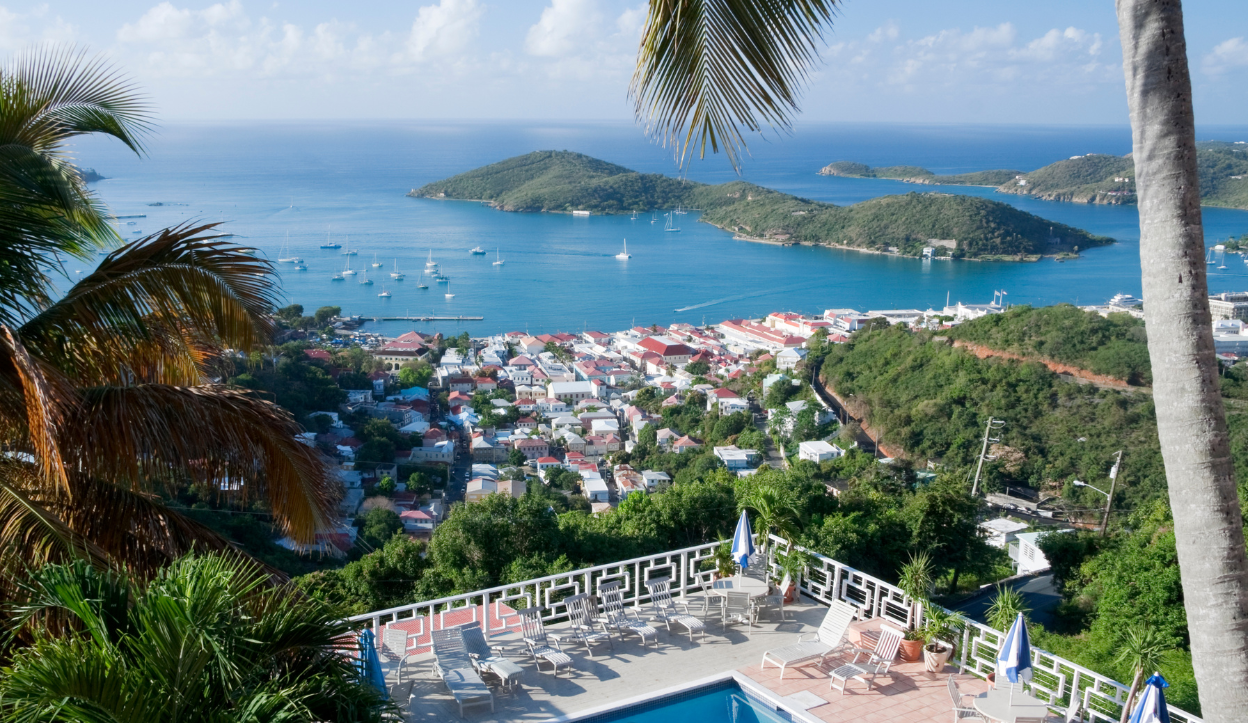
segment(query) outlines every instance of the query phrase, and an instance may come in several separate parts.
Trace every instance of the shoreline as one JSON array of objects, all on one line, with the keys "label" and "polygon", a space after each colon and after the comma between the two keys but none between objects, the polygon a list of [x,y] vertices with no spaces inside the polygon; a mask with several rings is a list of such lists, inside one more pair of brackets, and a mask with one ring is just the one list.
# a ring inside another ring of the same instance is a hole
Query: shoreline
[{"label": "shoreline", "polygon": [[[780,241],[750,236],[737,232],[732,232],[720,226],[709,224],[726,232],[734,233],[732,240],[782,247],[805,246],[815,248],[826,248],[907,259],[922,260],[922,256],[883,251],[871,248],[866,248],[834,243],[821,243],[798,241]],[[1029,254],[1002,256],[993,255],[973,258],[935,257],[931,260],[954,261],[969,261],[976,262],[991,261],[1025,263],[1034,263],[1046,258],[1063,261],[1079,259],[1079,253],[1072,256],[1063,256],[1064,252],[1054,254]]]}]

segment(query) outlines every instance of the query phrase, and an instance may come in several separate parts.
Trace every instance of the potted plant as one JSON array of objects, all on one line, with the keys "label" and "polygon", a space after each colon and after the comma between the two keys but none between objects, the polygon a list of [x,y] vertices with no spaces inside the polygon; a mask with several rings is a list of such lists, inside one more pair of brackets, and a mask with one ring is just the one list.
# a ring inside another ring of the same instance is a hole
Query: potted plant
[{"label": "potted plant", "polygon": [[961,625],[957,615],[939,606],[929,604],[925,613],[925,620],[921,630],[923,642],[923,654],[926,672],[940,673],[956,647],[948,639]]},{"label": "potted plant", "polygon": [[916,624],[920,620],[932,586],[932,564],[930,556],[926,551],[912,555],[901,571],[898,586],[908,598],[910,606],[910,621],[905,637],[900,645],[900,653],[903,661],[912,662],[919,660],[924,642],[921,631]]},{"label": "potted plant", "polygon": [[[789,576],[791,581],[788,589],[780,592],[784,595],[784,601],[786,605],[795,602],[801,579],[810,564],[811,558],[809,554],[800,550],[793,550],[787,553],[778,553],[777,558],[777,563],[780,569],[781,578],[785,573]],[[777,579],[775,583],[780,584],[783,579]]]},{"label": "potted plant", "polygon": [[709,558],[703,561],[704,566],[715,568],[714,579],[724,579],[733,576],[736,571],[736,564],[732,556],[731,547],[730,543],[723,543],[717,547]]}]

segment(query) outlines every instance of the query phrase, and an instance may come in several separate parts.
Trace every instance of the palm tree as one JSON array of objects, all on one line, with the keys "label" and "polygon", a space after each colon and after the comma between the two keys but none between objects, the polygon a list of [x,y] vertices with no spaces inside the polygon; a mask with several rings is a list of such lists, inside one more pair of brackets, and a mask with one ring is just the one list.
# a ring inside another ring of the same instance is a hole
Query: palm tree
[{"label": "palm tree", "polygon": [[761,543],[760,548],[764,550],[769,546],[769,536],[773,531],[787,541],[791,547],[793,537],[797,534],[799,525],[799,515],[793,495],[782,485],[768,480],[753,486],[738,502],[739,511],[750,510],[755,513],[754,525],[760,534]]},{"label": "palm tree", "polygon": [[1133,137],[1133,154],[1141,232],[1140,248],[1149,352],[1154,370],[1154,393],[1159,439],[1166,471],[1192,656],[1202,710],[1207,721],[1238,721],[1248,707],[1248,557],[1212,338],[1197,167],[1191,87],[1180,0],[1118,0],[1117,8]]},{"label": "palm tree", "polygon": [[[14,592],[14,579],[38,564],[86,555],[100,563],[125,564],[145,574],[192,548],[230,550],[227,541],[166,505],[162,499],[191,484],[228,501],[267,501],[280,529],[308,543],[333,518],[334,490],[316,451],[294,440],[300,426],[280,407],[212,381],[233,356],[262,348],[275,327],[271,314],[277,294],[272,266],[213,234],[213,224],[178,226],[123,246],[100,206],[67,159],[65,141],[83,133],[104,133],[140,152],[139,137],[146,128],[146,109],[132,88],[105,66],[77,55],[37,53],[0,67],[0,382],[0,550],[0,600]],[[117,247],[90,273],[57,297],[54,274],[64,279],[64,258],[95,259],[97,251]]]},{"label": "palm tree", "polygon": [[[34,644],[17,652],[0,680],[0,718],[10,721],[143,721],[152,723],[220,720],[243,721],[378,721],[387,706],[380,691],[361,679],[350,656],[359,650],[349,628],[331,608],[286,586],[267,586],[267,576],[254,565],[220,555],[187,556],[160,570],[149,583],[138,582],[124,573],[101,571],[81,561],[43,566],[22,588],[28,602],[14,610],[12,631],[25,627],[36,635]],[[41,633],[55,627],[55,636]]]},{"label": "palm tree", "polygon": [[1128,666],[1133,672],[1132,682],[1120,718],[1120,723],[1126,723],[1131,714],[1137,693],[1145,675],[1160,668],[1161,661],[1167,651],[1173,646],[1161,636],[1154,627],[1144,624],[1136,624],[1125,630],[1117,660],[1119,664]]},{"label": "palm tree", "polygon": [[[1141,257],[1150,353],[1154,369],[1154,400],[1174,522],[1193,659],[1203,713],[1209,721],[1235,721],[1248,706],[1248,557],[1214,355],[1207,295],[1191,91],[1180,0],[1116,0],[1133,134],[1137,194],[1141,228]],[[800,89],[837,3],[833,0],[651,0],[630,91],[638,120],[686,161],[699,141],[702,155],[721,146],[737,169],[744,144],[740,129],[759,130],[763,123],[786,129]]]}]

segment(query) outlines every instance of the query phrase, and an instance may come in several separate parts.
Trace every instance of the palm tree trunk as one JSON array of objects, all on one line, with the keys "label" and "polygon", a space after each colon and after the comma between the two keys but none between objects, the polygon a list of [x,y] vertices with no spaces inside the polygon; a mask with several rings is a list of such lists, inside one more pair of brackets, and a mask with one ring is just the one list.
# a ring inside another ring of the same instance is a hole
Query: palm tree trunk
[{"label": "palm tree trunk", "polygon": [[1126,723],[1132,712],[1135,698],[1138,692],[1140,683],[1144,673],[1141,668],[1136,668],[1132,683],[1122,711],[1120,717],[1120,723]]},{"label": "palm tree trunk", "polygon": [[1116,0],[1131,121],[1141,235],[1140,248],[1149,351],[1154,377],[1154,397],[1160,442],[1167,475],[1194,667],[1203,713],[1206,721],[1231,723],[1248,710],[1248,562],[1224,410],[1220,394],[1209,312],[1191,91],[1180,0]]}]

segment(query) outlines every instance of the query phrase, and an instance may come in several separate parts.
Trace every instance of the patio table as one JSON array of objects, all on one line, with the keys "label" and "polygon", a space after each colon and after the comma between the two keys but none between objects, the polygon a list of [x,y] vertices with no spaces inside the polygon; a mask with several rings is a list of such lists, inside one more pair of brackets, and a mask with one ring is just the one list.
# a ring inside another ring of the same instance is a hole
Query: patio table
[{"label": "patio table", "polygon": [[733,592],[746,592],[753,598],[767,595],[770,589],[769,584],[765,581],[747,577],[722,579],[713,582],[712,589],[720,593]]},{"label": "patio table", "polygon": [[986,693],[981,694],[973,699],[974,708],[987,718],[1005,723],[1013,723],[1018,717],[1044,719],[1051,715],[1047,705],[1042,701],[1023,691],[1020,685],[1011,692],[1010,686],[990,688]]}]

